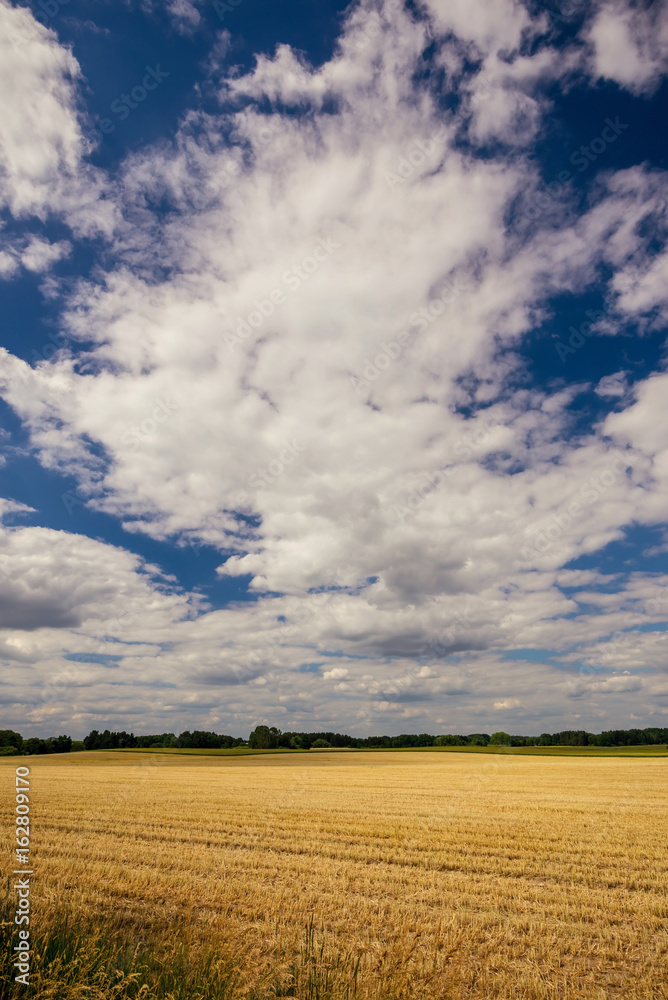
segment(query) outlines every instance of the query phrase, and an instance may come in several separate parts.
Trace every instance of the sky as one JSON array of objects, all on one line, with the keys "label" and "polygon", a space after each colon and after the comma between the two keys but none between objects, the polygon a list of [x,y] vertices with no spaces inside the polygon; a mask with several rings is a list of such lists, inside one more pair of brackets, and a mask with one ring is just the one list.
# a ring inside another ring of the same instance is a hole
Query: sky
[{"label": "sky", "polygon": [[666,433],[668,280],[668,5],[658,0],[555,0],[551,6],[513,0],[283,0],[41,0],[0,2],[0,726],[36,737],[109,728],[148,733],[203,729],[245,737],[259,723],[290,730],[368,734],[591,731],[668,725],[668,437]]}]

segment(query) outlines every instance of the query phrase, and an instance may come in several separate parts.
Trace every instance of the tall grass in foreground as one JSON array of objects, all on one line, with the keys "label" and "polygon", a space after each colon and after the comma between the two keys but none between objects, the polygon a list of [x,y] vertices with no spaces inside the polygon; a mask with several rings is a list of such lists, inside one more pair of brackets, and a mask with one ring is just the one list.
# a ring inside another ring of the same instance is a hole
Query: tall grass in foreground
[{"label": "tall grass in foreground", "polygon": [[[302,947],[291,959],[287,957],[255,987],[242,986],[240,973],[242,958],[221,954],[217,948],[199,946],[191,940],[186,928],[180,928],[181,934],[167,948],[108,935],[104,927],[85,927],[66,908],[52,914],[32,934],[33,953],[29,988],[15,981],[13,946],[16,942],[11,898],[6,896],[1,909],[0,1000],[22,1000],[29,995],[32,1000],[238,1000],[275,1000],[291,998],[298,1000],[355,1000],[358,996],[357,984],[360,967],[360,957],[327,953],[324,941],[319,940],[312,919],[305,929]],[[388,983],[383,998],[399,998],[403,984],[398,980],[395,984]]]}]

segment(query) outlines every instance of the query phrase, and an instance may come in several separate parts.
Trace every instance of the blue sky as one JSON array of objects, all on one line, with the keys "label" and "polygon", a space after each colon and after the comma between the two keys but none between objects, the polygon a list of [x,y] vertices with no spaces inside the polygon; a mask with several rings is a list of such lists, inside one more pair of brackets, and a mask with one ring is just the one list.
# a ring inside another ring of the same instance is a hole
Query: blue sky
[{"label": "blue sky", "polygon": [[665,625],[668,617],[666,400],[668,15],[664,4],[609,0],[542,5],[502,0],[367,0],[355,4],[195,0],[11,4],[0,0],[0,193],[1,397],[0,694],[4,726],[32,736],[115,727],[147,732],[201,728],[243,735],[260,722],[286,729],[385,732],[549,731],[665,725],[668,708]]}]

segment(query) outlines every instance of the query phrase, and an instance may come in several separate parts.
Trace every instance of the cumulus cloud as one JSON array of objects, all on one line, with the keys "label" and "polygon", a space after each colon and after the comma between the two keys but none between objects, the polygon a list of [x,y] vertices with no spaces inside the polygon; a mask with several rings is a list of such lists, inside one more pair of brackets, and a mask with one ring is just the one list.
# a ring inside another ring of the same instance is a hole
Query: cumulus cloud
[{"label": "cumulus cloud", "polygon": [[[0,0],[0,209],[15,219],[31,218],[42,222],[55,217],[63,218],[78,236],[112,232],[113,225],[112,202],[103,198],[104,183],[100,173],[86,165],[87,146],[81,130],[81,108],[78,88],[81,81],[81,70],[71,51],[59,43],[54,33],[37,22],[28,8]],[[11,242],[4,248],[0,268],[7,273],[15,270],[17,253],[30,270],[39,270],[65,253],[66,243],[49,246],[46,240],[36,236],[27,249]]]},{"label": "cumulus cloud", "polygon": [[493,706],[496,711],[506,711],[510,709],[515,709],[521,706],[519,699],[513,698],[508,698],[494,702]]},{"label": "cumulus cloud", "polygon": [[2,133],[0,170],[2,199],[15,215],[45,212],[55,188],[60,188],[61,180],[71,180],[76,174],[82,152],[82,138],[77,124],[73,83],[80,73],[78,64],[69,51],[57,43],[55,36],[37,23],[27,8],[15,7],[4,0],[0,5],[2,49],[2,72],[1,89],[5,103],[0,117]]},{"label": "cumulus cloud", "polygon": [[627,0],[601,0],[588,29],[588,38],[593,51],[594,73],[604,79],[612,80],[634,93],[650,93],[655,89],[668,68],[668,20],[664,4],[660,2],[646,5]]},{"label": "cumulus cloud", "polygon": [[444,34],[452,33],[463,42],[472,44],[482,53],[503,51],[508,52],[518,48],[523,33],[531,27],[536,31],[536,26],[532,24],[526,9],[518,0],[501,0],[493,5],[488,4],[481,0],[476,0],[472,3],[461,0],[426,0],[426,6],[432,15],[435,28]]},{"label": "cumulus cloud", "polygon": [[597,694],[615,694],[637,692],[643,688],[643,678],[636,676],[632,676],[627,670],[621,674],[616,674],[600,679],[593,679],[575,684],[571,687],[570,696],[574,698],[580,698],[586,695]]},{"label": "cumulus cloud", "polygon": [[662,412],[665,394],[668,389],[668,373],[656,373],[636,387],[634,403],[623,411],[609,415],[605,425],[606,431],[617,441],[631,444],[638,453],[643,455],[647,461],[646,483],[649,488],[644,491],[638,507],[637,517],[650,524],[662,524],[665,520],[665,509],[661,502],[661,497],[668,486],[668,446],[660,431],[660,422],[656,418],[656,414]]},{"label": "cumulus cloud", "polygon": [[[532,389],[524,376],[521,347],[548,316],[553,295],[581,293],[605,275],[611,309],[587,333],[614,336],[616,316],[631,314],[649,327],[662,300],[660,274],[649,279],[645,221],[665,199],[666,173],[639,168],[603,175],[579,215],[568,191],[552,211],[526,211],[541,182],[528,148],[548,110],[542,83],[576,71],[578,53],[561,60],[540,38],[546,25],[514,2],[465,4],[430,0],[420,20],[396,4],[362,3],[350,10],[333,57],[316,69],[285,44],[245,73],[213,67],[219,110],[187,112],[173,141],[132,153],[121,167],[113,261],[73,291],[61,322],[71,345],[85,341],[86,351],[62,350],[33,367],[3,352],[1,393],[21,419],[43,466],[75,476],[86,503],[119,519],[126,530],[178,545],[204,541],[220,551],[220,577],[249,577],[252,600],[216,611],[166,585],[128,552],[75,535],[35,528],[11,529],[3,540],[10,578],[2,626],[17,633],[3,640],[44,671],[63,670],[66,655],[120,656],[113,669],[89,660],[71,684],[81,722],[99,718],[102,698],[111,720],[128,717],[132,682],[158,693],[150,716],[156,726],[174,716],[235,722],[349,719],[358,730],[384,719],[445,726],[447,710],[468,729],[502,711],[518,724],[552,727],[549,720],[573,715],[573,692],[563,674],[575,660],[517,665],[500,657],[503,649],[589,650],[618,628],[638,581],[616,580],[614,600],[600,597],[614,581],[564,565],[623,537],[627,525],[665,520],[666,450],[654,415],[667,389],[660,373],[635,386],[629,405],[586,430],[576,427],[570,410],[589,385]],[[4,4],[3,16],[48,62],[63,135],[41,137],[33,174],[6,173],[10,210],[42,214],[61,197],[55,168],[83,177],[73,84],[78,66],[53,36]],[[596,714],[645,691],[628,664],[615,665],[611,675],[581,687]],[[458,110],[445,110],[441,95],[414,82],[431,44]],[[121,634],[109,635],[103,616],[114,599],[143,607]],[[598,398],[626,404],[624,372],[598,382]],[[34,241],[24,263],[38,271],[56,250]],[[479,145],[498,140],[499,155],[480,155]],[[34,63],[23,55],[30,93]]]},{"label": "cumulus cloud", "polygon": [[34,236],[21,255],[21,262],[26,269],[39,273],[45,271],[56,261],[67,256],[71,250],[71,245],[66,241],[60,241],[56,243],[52,243]]},{"label": "cumulus cloud", "polygon": [[[128,552],[93,540],[81,535],[37,527],[10,527],[4,529],[0,540],[0,560],[2,572],[0,582],[0,629],[22,632],[50,628],[78,628],[85,622],[107,623],[115,619],[114,606],[129,607],[141,599],[146,606],[157,599],[139,559]],[[25,506],[3,501],[4,517],[8,513],[27,510]],[[172,612],[179,602],[166,600]]]}]

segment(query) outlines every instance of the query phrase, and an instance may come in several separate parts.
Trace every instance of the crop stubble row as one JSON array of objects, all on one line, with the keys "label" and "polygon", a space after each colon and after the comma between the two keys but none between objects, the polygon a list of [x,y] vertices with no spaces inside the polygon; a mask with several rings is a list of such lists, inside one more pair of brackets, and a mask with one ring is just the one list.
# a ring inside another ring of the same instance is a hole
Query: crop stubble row
[{"label": "crop stubble row", "polygon": [[85,923],[106,920],[140,940],[159,940],[187,923],[203,941],[217,940],[243,958],[249,984],[271,963],[295,951],[311,914],[330,949],[363,955],[362,992],[375,997],[392,961],[401,964],[409,992],[416,996],[490,998],[665,997],[668,966],[668,862],[665,848],[668,760],[487,757],[458,754],[327,754],[252,758],[162,757],[108,753],[35,759],[33,773],[36,861],[44,913],[66,901]]}]

